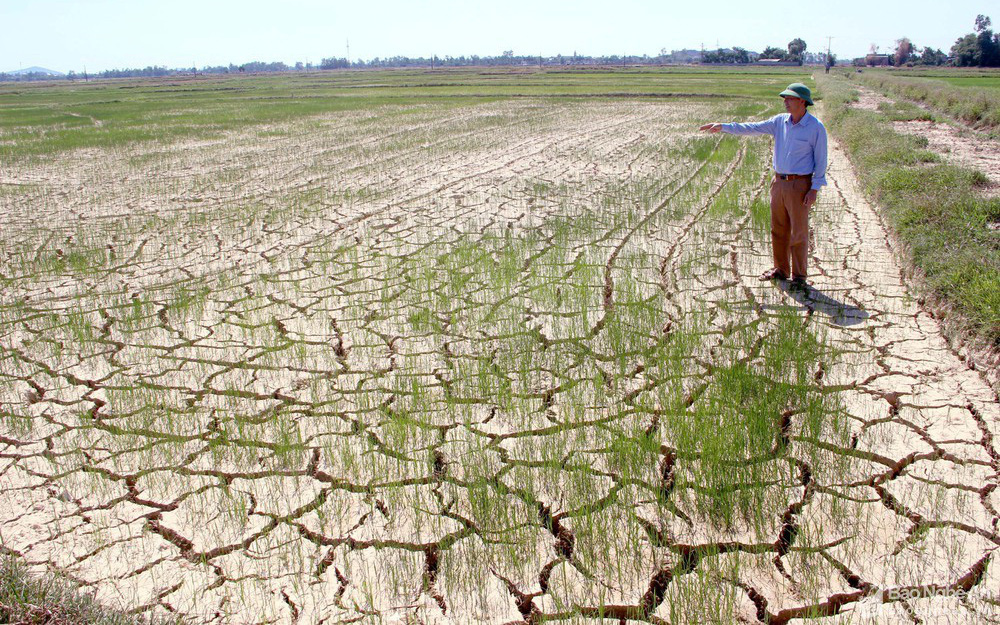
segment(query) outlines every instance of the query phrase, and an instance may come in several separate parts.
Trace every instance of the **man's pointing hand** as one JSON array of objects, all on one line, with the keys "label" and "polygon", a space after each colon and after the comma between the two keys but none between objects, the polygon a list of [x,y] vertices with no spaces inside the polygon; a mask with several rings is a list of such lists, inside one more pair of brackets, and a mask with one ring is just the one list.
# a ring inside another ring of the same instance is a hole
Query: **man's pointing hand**
[{"label": "man's pointing hand", "polygon": [[722,123],[710,123],[701,126],[699,130],[711,133],[719,133],[722,129]]}]

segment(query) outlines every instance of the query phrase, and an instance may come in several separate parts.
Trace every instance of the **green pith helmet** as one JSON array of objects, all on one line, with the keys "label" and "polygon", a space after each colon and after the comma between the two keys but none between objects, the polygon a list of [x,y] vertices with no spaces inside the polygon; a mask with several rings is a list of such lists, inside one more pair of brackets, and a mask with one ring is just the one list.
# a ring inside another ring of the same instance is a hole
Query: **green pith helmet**
[{"label": "green pith helmet", "polygon": [[788,96],[800,98],[804,100],[809,105],[813,105],[810,88],[801,83],[792,83],[783,91],[779,95],[783,97]]}]

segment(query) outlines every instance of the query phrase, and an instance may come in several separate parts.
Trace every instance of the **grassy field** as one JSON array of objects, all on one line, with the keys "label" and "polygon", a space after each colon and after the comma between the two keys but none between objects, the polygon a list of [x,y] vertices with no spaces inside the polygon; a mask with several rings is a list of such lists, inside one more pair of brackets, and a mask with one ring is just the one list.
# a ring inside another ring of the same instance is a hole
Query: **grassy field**
[{"label": "grassy field", "polygon": [[[0,331],[0,545],[31,573],[66,577],[102,603],[139,615],[172,615],[195,622],[753,622],[832,616],[878,600],[890,617],[935,605],[934,588],[969,596],[959,608],[971,619],[989,615],[990,555],[998,543],[989,432],[996,408],[978,395],[976,378],[952,378],[882,247],[867,248],[875,219],[859,200],[828,190],[814,216],[815,290],[804,296],[754,279],[769,264],[769,143],[698,133],[705,121],[763,118],[780,110],[779,90],[812,77],[798,69],[514,71],[397,71],[0,86],[0,210],[3,214]],[[964,434],[938,429],[936,410]]]}]

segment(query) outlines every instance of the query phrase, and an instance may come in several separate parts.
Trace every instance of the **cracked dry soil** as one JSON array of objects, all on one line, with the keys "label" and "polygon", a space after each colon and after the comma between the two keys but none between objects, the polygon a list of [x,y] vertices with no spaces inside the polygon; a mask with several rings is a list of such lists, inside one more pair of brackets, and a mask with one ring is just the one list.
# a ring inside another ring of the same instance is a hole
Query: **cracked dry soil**
[{"label": "cracked dry soil", "polygon": [[[935,321],[910,299],[879,216],[859,193],[843,152],[834,145],[829,183],[813,213],[813,290],[803,295],[755,279],[770,257],[766,227],[758,216],[768,190],[766,142],[707,139],[694,133],[706,105],[679,102],[557,104],[524,101],[446,110],[418,107],[406,114],[354,113],[199,144],[67,155],[52,163],[2,171],[5,262],[0,354],[0,545],[37,569],[64,573],[107,602],[143,612],[176,614],[194,622],[285,623],[791,622],[807,616],[826,622],[1000,622],[998,399],[948,348]],[[772,350],[790,340],[816,357],[802,362],[771,363]],[[757,405],[766,406],[763,433],[742,429]],[[730,455],[715,453],[701,437],[730,443]]]}]

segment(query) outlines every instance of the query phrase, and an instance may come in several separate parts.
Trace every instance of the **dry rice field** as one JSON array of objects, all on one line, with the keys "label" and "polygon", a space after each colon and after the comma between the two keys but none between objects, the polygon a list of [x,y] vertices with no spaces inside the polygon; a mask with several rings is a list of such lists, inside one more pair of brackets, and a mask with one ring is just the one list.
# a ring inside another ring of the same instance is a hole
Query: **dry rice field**
[{"label": "dry rice field", "polygon": [[[40,573],[59,573],[110,606],[197,623],[790,623],[999,623],[1000,402],[987,385],[949,350],[934,319],[907,293],[890,239],[838,148],[812,221],[811,290],[801,294],[755,278],[769,266],[769,141],[701,135],[696,126],[731,114],[732,102],[692,98],[527,98],[496,98],[450,107],[428,102],[319,114],[183,140],[82,148],[0,164],[0,548]],[[761,116],[772,102],[742,114]]]}]

